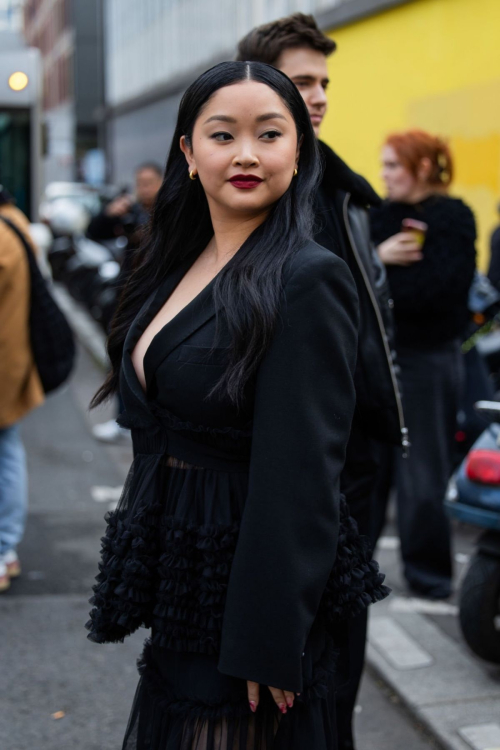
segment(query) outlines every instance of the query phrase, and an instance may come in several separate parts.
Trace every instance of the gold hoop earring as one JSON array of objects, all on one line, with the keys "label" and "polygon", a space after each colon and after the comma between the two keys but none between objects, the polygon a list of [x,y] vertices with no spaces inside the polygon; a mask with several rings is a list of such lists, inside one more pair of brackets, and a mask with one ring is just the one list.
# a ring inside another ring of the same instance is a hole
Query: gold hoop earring
[{"label": "gold hoop earring", "polygon": [[193,181],[195,181],[197,179],[197,175],[195,174],[194,170],[191,170],[189,173],[189,178]]},{"label": "gold hoop earring", "polygon": [[298,173],[298,169],[296,167],[294,170],[293,176],[296,177]]}]

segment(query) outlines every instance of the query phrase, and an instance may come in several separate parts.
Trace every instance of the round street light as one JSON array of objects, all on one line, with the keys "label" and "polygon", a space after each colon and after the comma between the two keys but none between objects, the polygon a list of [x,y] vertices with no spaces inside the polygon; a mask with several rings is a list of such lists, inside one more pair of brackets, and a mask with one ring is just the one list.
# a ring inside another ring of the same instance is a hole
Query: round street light
[{"label": "round street light", "polygon": [[24,72],[16,71],[9,76],[8,83],[9,87],[14,91],[22,91],[27,87],[29,80],[28,76]]}]

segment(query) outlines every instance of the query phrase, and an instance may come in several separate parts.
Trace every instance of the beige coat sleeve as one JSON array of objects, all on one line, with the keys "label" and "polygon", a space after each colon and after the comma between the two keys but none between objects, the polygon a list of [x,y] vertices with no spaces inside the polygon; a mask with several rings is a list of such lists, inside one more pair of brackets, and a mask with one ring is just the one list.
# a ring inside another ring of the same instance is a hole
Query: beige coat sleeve
[{"label": "beige coat sleeve", "polygon": [[[30,304],[30,283],[29,270],[24,248],[18,239],[4,223],[0,221],[0,410],[0,428],[7,427],[15,423],[29,411],[43,402],[43,391],[33,359],[30,342],[29,320]],[[19,211],[13,207],[4,207],[1,212],[26,231],[27,221]],[[23,220],[17,217],[19,213]]]}]

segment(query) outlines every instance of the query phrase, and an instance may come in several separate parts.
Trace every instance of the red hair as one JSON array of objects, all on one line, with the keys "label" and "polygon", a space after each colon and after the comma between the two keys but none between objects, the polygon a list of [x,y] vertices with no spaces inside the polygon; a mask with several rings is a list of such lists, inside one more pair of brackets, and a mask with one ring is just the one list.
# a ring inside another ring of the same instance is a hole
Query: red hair
[{"label": "red hair", "polygon": [[415,129],[391,134],[386,139],[385,144],[393,148],[402,164],[416,179],[422,159],[429,159],[431,163],[431,170],[427,180],[429,185],[447,187],[451,183],[454,174],[453,159],[449,147],[445,141],[422,130]]}]

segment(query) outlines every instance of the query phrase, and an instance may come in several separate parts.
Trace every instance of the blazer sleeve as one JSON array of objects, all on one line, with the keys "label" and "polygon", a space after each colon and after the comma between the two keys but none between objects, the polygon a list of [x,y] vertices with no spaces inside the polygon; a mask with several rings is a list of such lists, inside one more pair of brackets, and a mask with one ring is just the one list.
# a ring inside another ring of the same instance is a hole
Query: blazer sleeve
[{"label": "blazer sleeve", "polygon": [[303,690],[301,660],[305,644],[335,559],[339,520],[340,481],[355,403],[353,377],[357,348],[358,302],[355,284],[347,265],[329,252],[295,269],[285,287],[285,297],[277,332],[259,368],[257,377],[253,435],[248,494],[229,583],[223,622],[219,671],[232,676],[296,692]]}]

